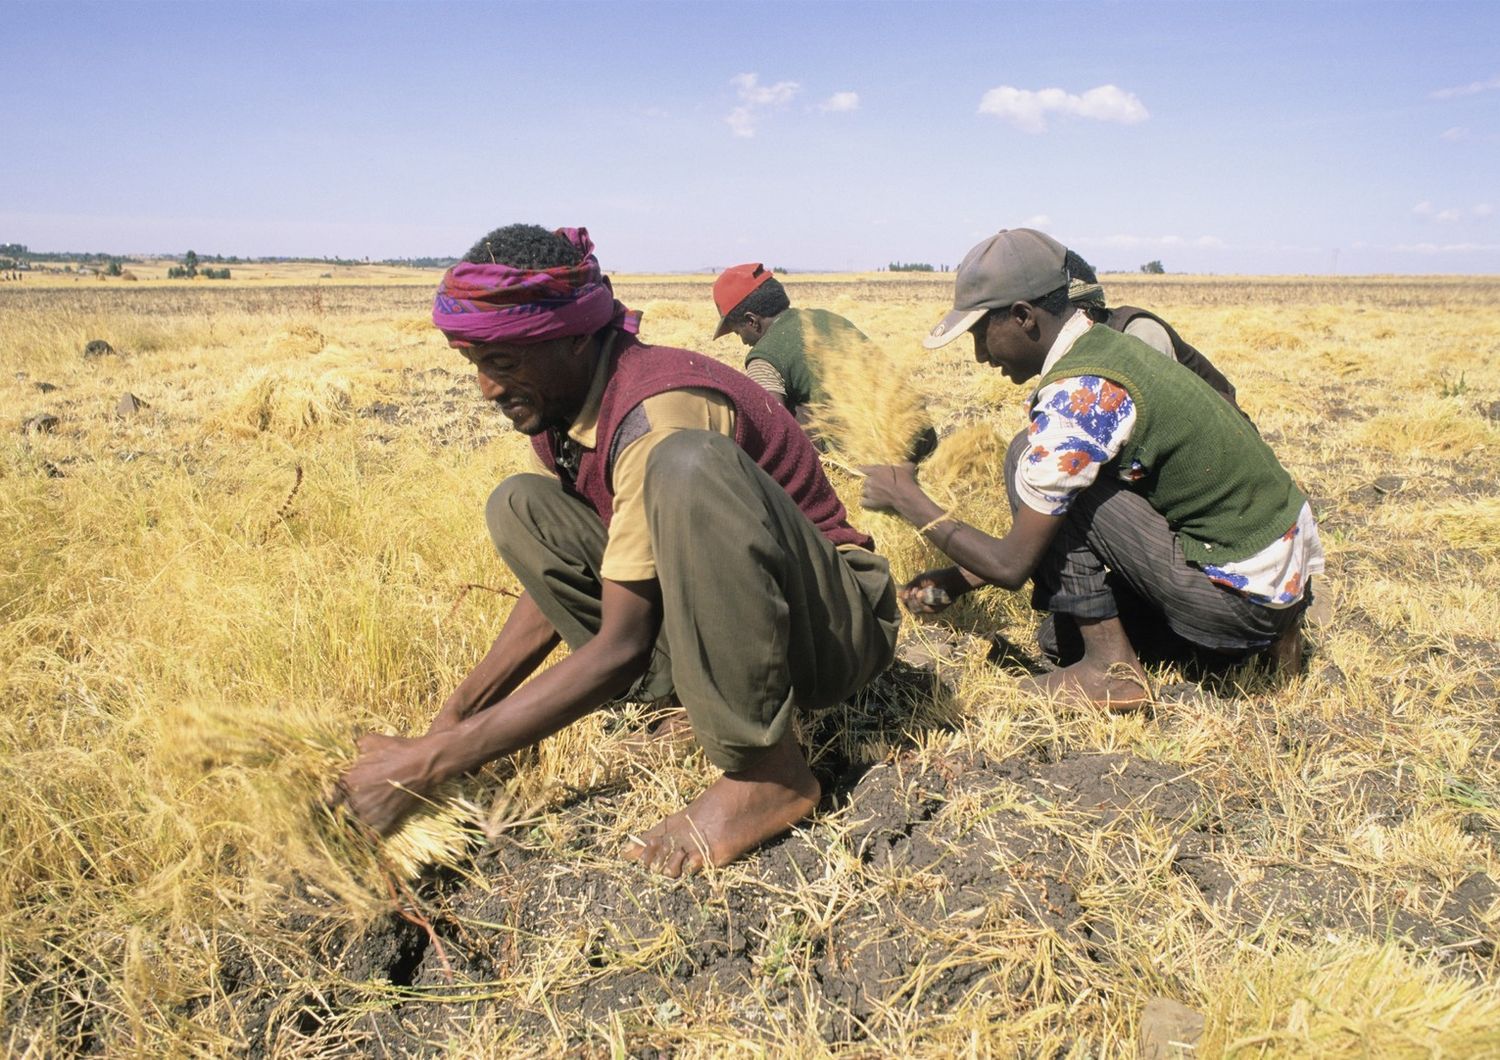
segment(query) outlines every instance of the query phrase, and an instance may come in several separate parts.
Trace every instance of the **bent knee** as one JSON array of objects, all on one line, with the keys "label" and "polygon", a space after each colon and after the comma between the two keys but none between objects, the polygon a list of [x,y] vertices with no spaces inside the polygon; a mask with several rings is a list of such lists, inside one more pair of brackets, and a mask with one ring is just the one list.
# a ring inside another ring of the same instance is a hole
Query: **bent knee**
[{"label": "bent knee", "polygon": [[655,482],[677,489],[731,460],[736,460],[740,450],[734,441],[726,436],[707,430],[676,430],[656,444],[646,458],[645,482],[649,490]]},{"label": "bent knee", "polygon": [[556,481],[544,475],[525,473],[510,476],[500,482],[490,494],[486,503],[486,523],[496,548],[516,529],[533,525],[534,521],[530,516],[532,501],[547,490],[556,490]]}]

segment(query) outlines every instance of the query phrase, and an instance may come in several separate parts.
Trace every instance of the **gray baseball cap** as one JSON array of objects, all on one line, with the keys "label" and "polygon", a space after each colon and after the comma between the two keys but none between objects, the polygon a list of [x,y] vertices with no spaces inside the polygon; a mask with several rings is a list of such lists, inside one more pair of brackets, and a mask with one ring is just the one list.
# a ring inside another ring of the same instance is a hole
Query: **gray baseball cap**
[{"label": "gray baseball cap", "polygon": [[1039,231],[1026,228],[1001,231],[972,248],[959,266],[956,277],[954,307],[922,341],[929,350],[942,347],[965,333],[991,309],[1006,307],[1017,301],[1034,299],[1068,285],[1069,277],[1064,265],[1066,247]]}]

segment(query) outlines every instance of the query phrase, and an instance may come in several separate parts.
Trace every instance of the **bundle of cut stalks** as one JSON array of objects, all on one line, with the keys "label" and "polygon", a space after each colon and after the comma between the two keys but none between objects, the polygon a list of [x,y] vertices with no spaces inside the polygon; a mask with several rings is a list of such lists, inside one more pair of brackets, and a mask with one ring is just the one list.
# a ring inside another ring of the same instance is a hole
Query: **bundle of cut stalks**
[{"label": "bundle of cut stalks", "polygon": [[[918,435],[932,427],[925,394],[914,384],[920,366],[913,354],[899,355],[878,344],[863,342],[808,350],[827,396],[812,406],[812,426],[830,446],[827,462],[854,479],[858,465],[902,463],[908,459]],[[1008,437],[992,423],[976,423],[953,432],[920,466],[919,476],[926,492],[952,515],[992,533],[1003,533],[1010,521],[1002,475]],[[890,558],[898,580],[949,562],[903,519],[878,513],[860,512],[856,520],[876,535],[881,552]],[[851,510],[857,510],[857,481],[834,479]]]},{"label": "bundle of cut stalks", "polygon": [[430,864],[455,864],[497,814],[485,814],[464,796],[462,785],[452,785],[433,795],[393,836],[378,840],[356,824],[334,801],[330,778],[339,776],[353,761],[349,727],[334,714],[287,706],[272,710],[235,710],[223,704],[181,706],[164,721],[161,743],[166,754],[182,767],[202,770],[206,786],[233,791],[234,820],[220,826],[237,832],[240,849],[256,864],[262,877],[289,885],[304,884],[334,896],[353,909],[377,910],[391,893]]},{"label": "bundle of cut stalks", "polygon": [[326,344],[326,338],[317,328],[309,324],[293,324],[286,329],[271,336],[266,342],[266,352],[282,357],[306,356],[320,352]]},{"label": "bundle of cut stalks", "polygon": [[932,456],[920,466],[920,481],[925,491],[952,516],[994,535],[1003,534],[1009,525],[1010,517],[1005,488],[1004,461],[1010,438],[1010,429],[989,421],[980,421],[963,426],[944,437]]},{"label": "bundle of cut stalks", "polygon": [[221,417],[222,424],[233,433],[247,435],[269,432],[286,437],[295,437],[322,425],[346,421],[352,414],[352,389],[350,381],[344,373],[332,369],[318,373],[293,370],[263,370],[253,375],[248,382],[231,400]]},{"label": "bundle of cut stalks", "polygon": [[826,397],[811,407],[812,426],[828,444],[831,455],[847,465],[894,464],[905,461],[917,436],[932,425],[923,393],[913,385],[917,366],[911,357],[898,356],[884,346],[859,340],[840,342],[828,335],[824,342],[807,344],[810,367],[821,380]]}]

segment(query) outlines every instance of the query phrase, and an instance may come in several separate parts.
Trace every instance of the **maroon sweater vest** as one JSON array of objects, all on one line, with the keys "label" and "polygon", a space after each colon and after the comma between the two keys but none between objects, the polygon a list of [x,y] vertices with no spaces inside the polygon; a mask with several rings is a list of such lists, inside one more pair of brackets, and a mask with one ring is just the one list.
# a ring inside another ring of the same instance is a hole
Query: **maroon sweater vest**
[{"label": "maroon sweater vest", "polygon": [[[682,349],[644,345],[628,334],[618,334],[598,418],[595,450],[583,450],[571,483],[566,475],[558,475],[565,489],[589,505],[608,527],[612,517],[613,486],[609,459],[613,453],[615,432],[628,414],[648,398],[672,390],[703,387],[723,394],[735,408],[734,442],[788,494],[802,512],[832,544],[873,548],[873,539],[849,525],[846,510],[823,472],[816,450],[792,415],[770,393],[741,373],[705,355]],[[554,438],[551,431],[532,437],[533,447],[546,468],[558,474]]]}]

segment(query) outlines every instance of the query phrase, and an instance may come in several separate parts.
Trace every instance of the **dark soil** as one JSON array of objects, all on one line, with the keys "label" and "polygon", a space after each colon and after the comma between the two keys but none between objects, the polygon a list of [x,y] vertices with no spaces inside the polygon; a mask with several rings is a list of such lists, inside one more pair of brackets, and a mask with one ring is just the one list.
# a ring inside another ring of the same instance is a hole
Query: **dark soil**
[{"label": "dark soil", "polygon": [[[1133,838],[1146,829],[1166,830],[1176,844],[1170,867],[1202,893],[1206,914],[1254,936],[1272,921],[1294,938],[1349,932],[1456,957],[1492,955],[1483,917],[1500,888],[1479,872],[1445,895],[1433,880],[1384,885],[1327,862],[1228,864],[1218,854],[1224,831],[1252,829],[1277,807],[1222,798],[1181,769],[1124,754],[1067,754],[1055,760],[1025,755],[996,761],[970,754],[921,763],[909,752],[865,771],[852,786],[830,798],[820,821],[763,850],[742,882],[661,881],[597,856],[613,792],[572,803],[576,860],[516,834],[476,856],[477,884],[448,879],[426,881],[432,933],[396,916],[359,939],[330,936],[315,943],[318,958],[340,971],[341,983],[315,993],[275,994],[266,982],[225,983],[245,992],[259,1049],[289,1037],[374,1041],[396,1054],[426,1055],[482,1012],[531,1041],[581,1044],[614,1020],[645,1048],[682,1012],[724,1012],[738,1035],[764,1039],[759,1015],[770,1008],[797,1023],[813,1014],[827,1043],[856,1042],[879,1027],[893,1007],[917,1016],[942,1014],[978,991],[1036,1005],[1035,948],[1009,952],[994,939],[1060,939],[1079,976],[1131,975],[1133,957],[1117,919],[1090,908],[1086,894],[1108,884],[1079,842],[1103,844],[1105,872],[1120,886],[1138,887],[1144,872]],[[462,1000],[545,962],[549,954],[563,964],[557,987],[528,1000]],[[1364,799],[1375,816],[1399,819],[1403,793],[1372,776],[1345,795]],[[1290,753],[1337,735],[1316,724],[1283,737]],[[413,992],[405,1003],[360,1006],[383,981]],[[826,866],[853,860],[853,879],[827,882]],[[1161,897],[1136,912],[1144,923],[1167,913]]]}]

